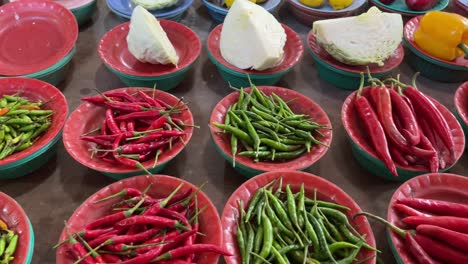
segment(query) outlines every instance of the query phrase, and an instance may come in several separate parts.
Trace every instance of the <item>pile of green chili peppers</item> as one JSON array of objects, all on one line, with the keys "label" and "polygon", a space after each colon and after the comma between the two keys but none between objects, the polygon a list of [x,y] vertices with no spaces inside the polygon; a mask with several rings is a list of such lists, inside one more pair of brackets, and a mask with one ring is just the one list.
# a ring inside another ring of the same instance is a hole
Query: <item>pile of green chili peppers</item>
[{"label": "pile of green chili peppers", "polygon": [[[239,219],[236,231],[237,243],[243,264],[277,263],[282,264],[295,263],[320,264],[348,264],[353,263],[361,249],[365,248],[374,251],[379,251],[367,244],[362,236],[352,227],[343,211],[349,211],[347,207],[334,203],[317,200],[315,193],[313,199],[306,198],[303,183],[298,193],[293,193],[289,185],[282,189],[282,180],[278,179],[257,190],[246,209],[244,207],[242,200],[238,200]],[[278,185],[276,189],[272,187]]]},{"label": "pile of green chili peppers", "polygon": [[16,250],[18,241],[18,235],[16,234],[12,231],[7,228],[3,221],[0,220],[1,225],[0,226],[0,264],[8,264],[12,262],[14,258],[14,254]]},{"label": "pile of green chili peppers", "polygon": [[251,90],[247,93],[242,87],[239,91],[238,101],[230,106],[226,114],[224,124],[214,122],[213,125],[232,135],[230,140],[233,159],[233,166],[235,166],[235,158],[236,154],[252,158],[256,162],[263,160],[278,161],[294,159],[306,152],[310,152],[311,145],[321,144],[327,146],[315,138],[318,135],[322,135],[318,129],[330,129],[326,125],[322,125],[312,121],[308,115],[294,113],[285,101],[274,93],[268,96],[251,83]]},{"label": "pile of green chili peppers", "polygon": [[40,102],[33,102],[16,95],[5,95],[0,100],[0,160],[5,158],[12,154],[26,149],[33,145],[35,139],[50,127],[51,123],[50,118],[53,114],[53,110],[45,110],[40,108],[46,103]]}]

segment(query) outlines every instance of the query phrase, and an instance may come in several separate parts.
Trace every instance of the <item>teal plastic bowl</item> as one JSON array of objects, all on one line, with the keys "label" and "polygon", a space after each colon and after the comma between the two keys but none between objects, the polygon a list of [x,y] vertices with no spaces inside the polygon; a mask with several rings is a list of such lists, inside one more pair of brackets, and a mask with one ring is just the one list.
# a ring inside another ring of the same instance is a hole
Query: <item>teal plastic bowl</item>
[{"label": "teal plastic bowl", "polygon": [[259,85],[270,86],[275,84],[301,60],[303,55],[303,44],[298,34],[284,24],[282,25],[287,35],[287,39],[284,50],[283,60],[275,67],[261,71],[238,68],[226,61],[221,54],[220,47],[220,36],[222,28],[222,24],[214,28],[207,38],[207,49],[210,60],[214,63],[223,79],[235,87],[249,87],[250,85],[249,76],[252,84]]},{"label": "teal plastic bowl", "polygon": [[71,11],[75,17],[79,26],[83,25],[84,24],[91,18],[93,13],[96,8],[97,4],[97,0],[93,0],[93,1],[89,3],[79,7],[72,9],[71,10]]},{"label": "teal plastic bowl", "polygon": [[460,63],[448,61],[444,61],[433,57],[418,47],[414,42],[414,33],[419,26],[422,16],[417,16],[408,21],[405,25],[404,30],[404,36],[403,43],[409,50],[407,57],[408,64],[422,75],[429,79],[437,81],[450,83],[455,82],[462,82],[468,80],[468,63],[463,65]]},{"label": "teal plastic bowl", "polygon": [[128,48],[126,39],[129,31],[129,22],[117,26],[105,34],[100,42],[98,50],[99,55],[107,68],[112,72],[117,75],[122,82],[131,87],[147,87],[152,88],[156,85],[157,89],[165,91],[171,90],[182,82],[188,71],[193,65],[201,52],[201,42],[197,35],[189,28],[177,22],[160,19],[160,24],[166,33],[170,41],[173,45],[179,57],[179,61],[177,66],[171,64],[169,65],[144,63],[137,60],[130,52]]},{"label": "teal plastic bowl", "polygon": [[[319,76],[327,82],[341,89],[348,90],[355,90],[359,88],[361,76],[360,73],[367,71],[366,66],[357,66],[347,65],[336,60],[316,42],[316,38],[311,30],[307,36],[308,50],[315,62]],[[375,64],[369,66],[370,72],[374,78],[380,78],[388,75],[396,68],[400,65],[404,57],[404,50],[401,44],[394,53],[385,62],[384,66],[381,67]],[[369,85],[367,76],[365,76],[365,85]]]},{"label": "teal plastic bowl", "polygon": [[[396,165],[397,169],[398,177],[392,175],[383,162],[377,158],[375,151],[369,142],[368,136],[362,128],[360,120],[355,112],[354,106],[353,102],[357,92],[352,92],[344,102],[341,112],[342,121],[352,148],[353,155],[361,166],[368,171],[387,180],[403,182],[419,175],[428,173],[428,171],[414,166],[404,166]],[[463,153],[465,145],[465,140],[464,133],[460,125],[452,113],[440,103],[431,98],[434,103],[447,121],[449,126],[451,129],[455,144],[454,155],[455,156],[454,160],[443,169],[439,170],[439,172],[445,172],[455,165]],[[369,93],[369,88],[365,88],[362,92],[364,96]]]}]

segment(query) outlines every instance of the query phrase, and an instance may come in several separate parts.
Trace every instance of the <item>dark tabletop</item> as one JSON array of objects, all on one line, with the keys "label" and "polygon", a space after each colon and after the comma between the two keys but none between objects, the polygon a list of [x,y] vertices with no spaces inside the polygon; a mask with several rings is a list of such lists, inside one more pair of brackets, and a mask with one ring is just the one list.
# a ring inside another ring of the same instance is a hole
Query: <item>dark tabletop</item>
[{"label": "dark tabletop", "polygon": [[[219,75],[214,65],[208,59],[205,43],[208,34],[215,26],[202,3],[198,0],[187,11],[180,22],[192,28],[202,40],[203,46],[201,55],[180,85],[170,92],[179,97],[184,96],[189,102],[195,121],[201,128],[195,131],[190,144],[160,173],[182,178],[196,185],[209,181],[203,190],[210,197],[221,214],[225,203],[235,189],[243,183],[246,179],[235,171],[216,151],[210,138],[208,123],[212,109],[218,101],[232,91]],[[55,263],[55,251],[51,248],[57,241],[63,227],[63,223],[86,198],[103,187],[113,182],[113,180],[78,163],[67,153],[60,141],[57,155],[47,164],[35,172],[22,178],[0,182],[0,190],[15,198],[22,206],[31,220],[36,237],[33,263]],[[350,92],[336,88],[320,79],[311,56],[305,52],[303,60],[276,85],[293,89],[309,97],[319,104],[329,116],[333,126],[333,141],[330,149],[322,158],[306,171],[322,177],[336,184],[356,200],[362,209],[385,217],[389,200],[400,183],[390,182],[369,173],[359,166],[354,158],[341,121],[340,112],[342,104]],[[105,68],[97,53],[98,42],[107,31],[128,20],[121,19],[110,11],[103,0],[98,0],[98,9],[89,23],[81,27],[77,44],[77,52],[74,57],[66,80],[57,87],[66,95],[71,112],[80,104],[80,97],[95,94],[94,89],[109,90],[126,86],[117,77]],[[456,89],[460,84],[449,84],[434,82],[420,76],[418,85],[422,91],[435,98],[453,111],[453,96]],[[277,18],[300,34],[303,40],[311,27],[301,24],[295,20],[289,12],[287,6],[283,4],[277,13]],[[378,247],[382,252],[381,258],[387,263],[395,263],[387,242],[383,226],[372,224]],[[468,168],[468,157],[465,153],[457,164],[449,171],[458,174],[464,174]],[[403,81],[409,81],[414,71],[404,62],[393,74],[401,73]]]}]

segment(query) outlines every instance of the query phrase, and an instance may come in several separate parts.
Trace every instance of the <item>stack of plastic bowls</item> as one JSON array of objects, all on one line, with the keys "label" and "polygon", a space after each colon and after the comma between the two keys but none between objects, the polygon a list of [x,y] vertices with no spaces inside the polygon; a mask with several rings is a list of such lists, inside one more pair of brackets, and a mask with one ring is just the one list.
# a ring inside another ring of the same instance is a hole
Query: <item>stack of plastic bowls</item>
[{"label": "stack of plastic bowls", "polygon": [[[224,20],[229,10],[224,3],[224,0],[202,0],[202,3],[207,7],[208,11],[208,13],[213,20],[217,23],[222,23]],[[275,11],[281,2],[281,0],[267,0],[264,2],[258,4],[261,6],[265,9],[271,13]]]},{"label": "stack of plastic bowls", "polygon": [[0,7],[0,26],[0,74],[0,78],[20,76],[42,80],[51,84],[56,85],[63,81],[66,75],[69,63],[76,51],[75,45],[78,35],[78,25],[73,13],[62,5],[52,1],[40,0],[32,0],[28,1],[15,1],[4,5]]},{"label": "stack of plastic bowls", "polygon": [[[159,9],[153,9],[155,10],[148,9],[156,18],[175,21],[179,21],[182,17],[185,12],[192,4],[194,0],[178,0],[174,5]],[[128,19],[130,19],[134,8],[136,5],[130,0],[106,0],[107,5],[112,12],[121,17]]]}]

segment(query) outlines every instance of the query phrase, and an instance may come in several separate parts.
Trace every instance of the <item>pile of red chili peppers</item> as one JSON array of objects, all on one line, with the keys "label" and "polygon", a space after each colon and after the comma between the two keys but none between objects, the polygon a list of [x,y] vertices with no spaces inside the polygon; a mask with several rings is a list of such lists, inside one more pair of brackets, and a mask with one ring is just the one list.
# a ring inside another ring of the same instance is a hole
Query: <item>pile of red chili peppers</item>
[{"label": "pile of red chili peppers", "polygon": [[152,197],[146,193],[151,186],[142,191],[132,188],[126,188],[119,192],[98,201],[96,203],[120,197],[125,197],[113,204],[111,213],[85,225],[81,231],[71,234],[66,225],[66,229],[68,236],[66,240],[59,243],[56,247],[64,245],[70,254],[74,256],[76,263],[92,264],[105,263],[138,264],[150,263],[169,264],[187,264],[196,263],[197,255],[204,252],[212,252],[225,255],[231,255],[229,252],[215,245],[209,244],[197,244],[197,236],[199,232],[199,225],[198,218],[205,208],[199,209],[196,197],[199,189],[180,192],[181,184],[169,196],[162,198]]},{"label": "pile of red chili peppers", "polygon": [[153,167],[156,166],[158,158],[166,148],[172,148],[172,145],[185,135],[184,128],[188,126],[180,119],[172,116],[186,110],[185,105],[178,102],[176,105],[172,106],[161,100],[152,96],[141,90],[138,90],[133,94],[123,91],[109,91],[99,95],[81,98],[81,100],[95,104],[106,108],[105,116],[99,128],[80,137],[83,140],[97,144],[96,148],[92,150],[93,155],[107,162],[124,165],[129,167],[143,169],[142,162],[154,159],[154,163]]},{"label": "pile of red chili peppers", "polygon": [[447,121],[430,98],[417,89],[415,83],[416,74],[413,79],[413,86],[406,85],[395,79],[388,79],[383,82],[369,76],[372,87],[363,89],[363,75],[361,79],[361,84],[354,101],[354,106],[358,116],[371,140],[371,145],[376,152],[378,158],[382,160],[391,173],[398,177],[395,165],[408,166],[425,171],[435,172],[448,166],[453,162],[454,139]]},{"label": "pile of red chili peppers", "polygon": [[437,200],[408,197],[398,199],[393,208],[403,216],[402,221],[408,229],[407,231],[395,226],[381,218],[367,213],[360,213],[376,219],[386,224],[405,241],[405,245],[404,250],[408,250],[415,263],[424,264],[453,263],[453,264],[468,263],[468,205],[459,203]]}]

